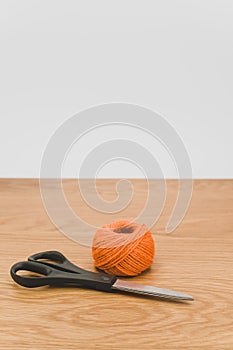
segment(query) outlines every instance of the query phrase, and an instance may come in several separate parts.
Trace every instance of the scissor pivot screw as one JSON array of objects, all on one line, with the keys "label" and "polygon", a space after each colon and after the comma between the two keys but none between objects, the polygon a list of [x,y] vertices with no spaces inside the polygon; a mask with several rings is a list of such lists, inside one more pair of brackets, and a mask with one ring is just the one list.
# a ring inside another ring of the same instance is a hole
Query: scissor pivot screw
[{"label": "scissor pivot screw", "polygon": [[109,281],[109,277],[105,276],[104,277],[103,275],[102,280],[106,281]]}]

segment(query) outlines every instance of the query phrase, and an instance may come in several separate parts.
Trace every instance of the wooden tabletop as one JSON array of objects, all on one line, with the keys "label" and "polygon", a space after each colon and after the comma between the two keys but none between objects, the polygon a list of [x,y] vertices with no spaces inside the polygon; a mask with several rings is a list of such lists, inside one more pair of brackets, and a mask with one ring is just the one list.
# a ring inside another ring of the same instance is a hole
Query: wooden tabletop
[{"label": "wooden tabletop", "polygon": [[[63,252],[70,260],[86,269],[94,271],[91,248],[76,243],[57,230],[51,222],[44,209],[40,195],[38,180],[28,179],[0,179],[0,231],[1,235],[0,256],[0,349],[126,349],[191,349],[233,349],[233,320],[232,316],[233,306],[233,242],[232,238],[233,226],[233,180],[195,180],[193,194],[188,212],[180,226],[170,236],[162,233],[175,202],[178,181],[173,180],[167,181],[168,190],[166,206],[159,220],[153,229],[156,246],[156,258],[150,270],[131,280],[137,282],[182,291],[195,297],[195,302],[171,302],[125,294],[110,293],[74,288],[51,288],[27,289],[19,286],[12,281],[8,271],[14,262],[27,259],[30,254],[46,250],[58,250]],[[97,225],[106,223],[106,217],[95,212],[90,216],[77,192],[75,180],[65,180],[65,187],[74,210],[80,211]],[[135,215],[143,198],[145,184],[143,180],[132,180],[136,190],[136,201],[132,202],[124,216],[109,216],[109,222]],[[99,180],[98,185],[103,195],[109,200],[115,196],[115,180]]]}]

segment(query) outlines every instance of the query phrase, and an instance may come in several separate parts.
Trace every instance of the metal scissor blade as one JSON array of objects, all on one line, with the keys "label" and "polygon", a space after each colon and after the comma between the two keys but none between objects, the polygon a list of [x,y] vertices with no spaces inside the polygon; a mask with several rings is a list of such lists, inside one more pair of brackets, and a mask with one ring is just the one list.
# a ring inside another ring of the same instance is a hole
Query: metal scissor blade
[{"label": "metal scissor blade", "polygon": [[112,289],[127,292],[146,295],[157,296],[155,297],[166,298],[176,300],[195,300],[192,296],[179,292],[174,291],[161,288],[158,288],[153,286],[149,286],[131,282],[125,281],[126,280],[117,279],[115,283],[112,285]]}]

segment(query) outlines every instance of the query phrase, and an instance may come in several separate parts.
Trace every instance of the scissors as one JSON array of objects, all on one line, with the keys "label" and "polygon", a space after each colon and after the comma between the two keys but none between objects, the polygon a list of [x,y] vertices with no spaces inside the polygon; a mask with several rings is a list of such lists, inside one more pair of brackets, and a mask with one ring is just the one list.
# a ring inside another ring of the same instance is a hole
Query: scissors
[{"label": "scissors", "polygon": [[[70,262],[63,254],[57,251],[46,251],[29,256],[28,261],[18,262],[12,266],[10,272],[12,279],[19,285],[29,288],[39,287],[48,285],[49,286],[64,287],[69,286],[93,289],[107,292],[120,291],[139,294],[147,295],[174,300],[195,300],[192,296],[183,293],[152,286],[148,286],[120,279],[115,276],[101,272],[101,273],[90,272],[79,267]],[[40,274],[34,277],[28,275],[21,275],[17,273],[19,271],[26,271],[38,274]]]}]

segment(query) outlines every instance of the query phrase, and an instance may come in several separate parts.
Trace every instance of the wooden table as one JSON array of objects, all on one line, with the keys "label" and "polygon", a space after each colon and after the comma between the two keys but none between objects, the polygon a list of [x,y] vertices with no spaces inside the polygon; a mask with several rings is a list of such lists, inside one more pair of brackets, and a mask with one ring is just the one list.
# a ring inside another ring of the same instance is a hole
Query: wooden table
[{"label": "wooden table", "polygon": [[[89,270],[94,270],[90,248],[75,243],[58,231],[49,220],[42,203],[37,179],[0,179],[0,186],[0,228],[1,234],[0,257],[0,283],[1,287],[0,306],[0,349],[134,349],[217,349],[233,349],[233,320],[232,315],[233,307],[233,243],[232,239],[233,223],[233,180],[195,180],[192,200],[188,212],[180,226],[171,235],[155,234],[157,252],[155,262],[149,271],[133,279],[136,282],[164,287],[185,292],[195,297],[195,302],[168,302],[125,294],[114,294],[81,289],[42,288],[31,290],[16,285],[9,276],[9,269],[14,262],[23,260],[32,253],[47,250],[60,250],[75,263]],[[167,221],[175,200],[178,181],[168,181],[168,196],[166,206],[153,232],[161,232]],[[66,180],[65,186],[75,209],[85,211],[75,187],[74,180]],[[114,196],[115,180],[101,180],[97,183],[108,200]],[[143,180],[133,180],[139,196],[129,209],[128,215],[134,215],[143,193],[144,185]],[[105,222],[99,222],[104,219],[96,213],[91,218],[98,225]],[[110,217],[109,221],[123,217]]]}]

